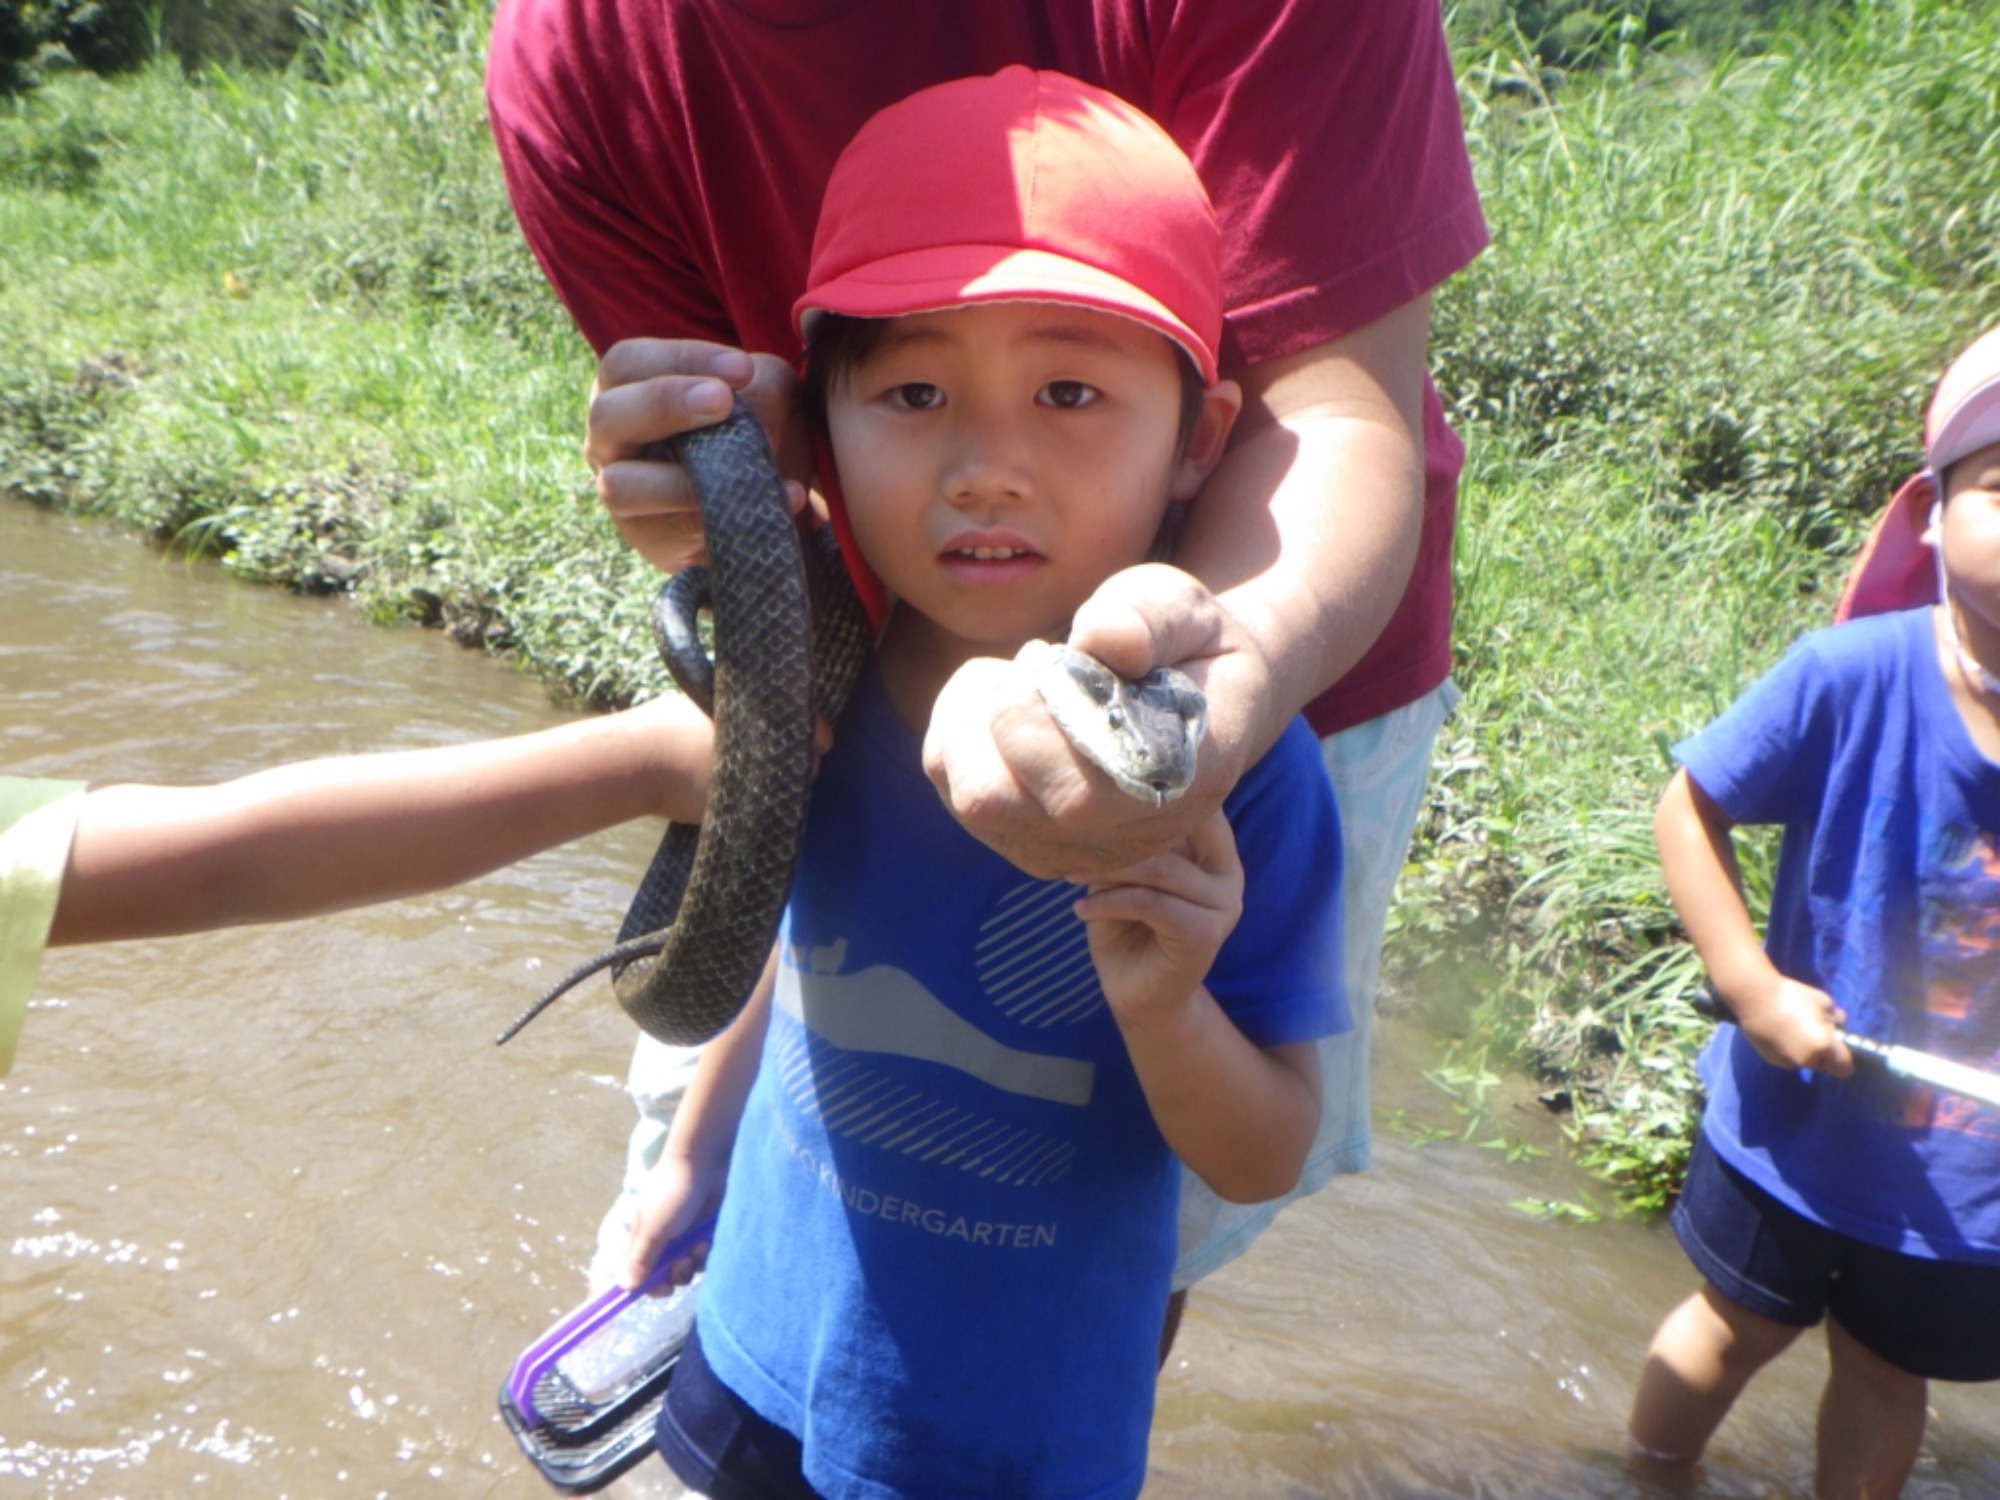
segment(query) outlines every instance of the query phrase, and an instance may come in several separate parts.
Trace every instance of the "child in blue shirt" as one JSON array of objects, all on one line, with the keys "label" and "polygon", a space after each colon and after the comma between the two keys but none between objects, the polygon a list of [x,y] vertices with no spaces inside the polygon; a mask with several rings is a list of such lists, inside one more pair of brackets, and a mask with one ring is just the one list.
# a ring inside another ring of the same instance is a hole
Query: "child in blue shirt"
[{"label": "child in blue shirt", "polygon": [[[2000,1379],[2000,1110],[1855,1066],[1842,1029],[2000,1071],[2000,328],[1971,345],[1944,377],[1928,414],[1926,471],[1897,495],[1848,591],[1842,614],[1918,603],[1809,635],[1709,728],[1676,749],[1682,764],[1660,805],[1656,829],[1670,896],[1736,1025],[1722,1026],[1701,1060],[1709,1104],[1673,1226],[1705,1282],[1656,1332],[1636,1395],[1629,1438],[1641,1466],[1691,1466],[1750,1378],[1804,1329],[1826,1318],[1830,1370],[1819,1413],[1816,1496],[1885,1499],[1901,1493],[1926,1426],[1926,1381]],[[1740,894],[1728,831],[1739,822],[1784,825],[1768,932],[1760,946]]]},{"label": "child in blue shirt", "polygon": [[1200,584],[1149,560],[1175,503],[1190,500],[1223,450],[1241,395],[1215,374],[1221,307],[1215,221],[1193,168],[1161,129],[1120,99],[1067,78],[1017,67],[924,91],[874,117],[842,155],[830,182],[798,315],[808,345],[805,399],[839,472],[834,521],[896,603],[821,770],[773,975],[740,1020],[709,1048],[679,1112],[635,1246],[635,1277],[663,1241],[722,1202],[695,1332],[669,1387],[658,1430],[663,1455],[692,1490],[722,1496],[1135,1496],[1143,1483],[1157,1356],[1174,1252],[1180,1157],[1226,1199],[1279,1197],[1299,1176],[1321,1109],[1315,1040],[1340,1029],[1338,823],[1312,735],[1299,721],[1180,849],[1084,887],[1028,877],[958,827],[922,772],[922,737],[941,686],[963,664],[1057,640],[1108,577],[1144,565],[1198,608]]}]

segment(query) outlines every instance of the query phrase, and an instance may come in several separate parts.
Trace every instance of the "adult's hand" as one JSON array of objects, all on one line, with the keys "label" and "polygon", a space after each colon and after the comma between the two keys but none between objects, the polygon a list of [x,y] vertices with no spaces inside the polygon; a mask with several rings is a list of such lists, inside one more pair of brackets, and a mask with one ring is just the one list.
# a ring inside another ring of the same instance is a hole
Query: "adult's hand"
[{"label": "adult's hand", "polygon": [[1038,696],[1030,670],[1020,661],[978,657],[957,670],[938,695],[924,743],[924,767],[952,813],[973,834],[1022,869],[1040,878],[1090,879],[1140,862],[1176,846],[1212,814],[1263,745],[1250,705],[1257,703],[1270,672],[1248,638],[1200,581],[1176,568],[1154,564],[1123,570],[1103,583],[1076,615],[1068,642],[1125,676],[1138,677],[1156,665],[1173,665],[1188,673],[1210,699],[1209,729],[1198,756],[1196,780],[1183,796],[1156,809],[1123,791],[1077,752]]},{"label": "adult's hand", "polygon": [[1403,594],[1416,553],[1423,509],[1422,408],[1429,305],[1422,297],[1345,336],[1235,373],[1247,399],[1224,456],[1192,505],[1173,568],[1138,568],[1113,576],[1078,613],[1069,641],[1131,677],[1158,665],[1179,665],[1208,697],[1210,725],[1194,787],[1156,813],[1120,791],[1075,756],[1015,663],[975,661],[960,669],[940,695],[925,743],[925,767],[955,816],[972,833],[1025,871],[1043,878],[1102,875],[1170,848],[1210,814],[1305,704],[1344,674],[1375,640]]},{"label": "adult's hand", "polygon": [[663,440],[723,420],[739,392],[759,418],[776,454],[794,514],[807,503],[804,482],[811,470],[810,447],[797,406],[795,376],[783,360],[704,341],[640,338],[614,344],[600,361],[587,415],[585,457],[597,477],[597,494],[616,527],[632,546],[663,572],[674,572],[706,556],[693,490],[685,470],[664,455]]}]

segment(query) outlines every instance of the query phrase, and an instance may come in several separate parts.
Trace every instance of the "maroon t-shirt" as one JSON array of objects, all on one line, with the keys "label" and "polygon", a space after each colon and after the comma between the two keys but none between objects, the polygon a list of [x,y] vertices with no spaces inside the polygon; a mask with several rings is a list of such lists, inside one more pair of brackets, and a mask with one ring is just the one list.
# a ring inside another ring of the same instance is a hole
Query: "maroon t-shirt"
[{"label": "maroon t-shirt", "polygon": [[[518,220],[550,281],[595,350],[634,336],[706,338],[791,359],[799,352],[788,314],[804,283],[817,207],[836,155],[873,112],[925,86],[1018,63],[1065,72],[1118,94],[1155,117],[1188,152],[1214,201],[1223,232],[1224,372],[1299,351],[1370,323],[1447,279],[1485,246],[1442,25],[1431,0],[793,0],[500,0],[486,82],[493,129]],[[1321,734],[1375,717],[1437,686],[1449,669],[1451,543],[1461,447],[1428,385],[1425,397],[1426,506],[1418,560],[1406,595],[1372,650],[1307,714]]]}]

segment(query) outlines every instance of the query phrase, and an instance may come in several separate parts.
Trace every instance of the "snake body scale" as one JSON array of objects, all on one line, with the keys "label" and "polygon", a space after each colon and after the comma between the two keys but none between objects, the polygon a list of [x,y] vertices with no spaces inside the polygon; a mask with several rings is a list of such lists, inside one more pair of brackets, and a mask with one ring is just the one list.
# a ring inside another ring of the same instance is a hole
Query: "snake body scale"
[{"label": "snake body scale", "polygon": [[[803,835],[811,783],[815,713],[836,721],[860,673],[870,644],[867,619],[827,526],[803,535],[790,516],[781,480],[761,426],[741,402],[722,423],[682,435],[671,444],[696,493],[709,559],[705,566],[683,569],[662,588],[651,613],[656,643],[674,680],[716,723],[715,760],[702,824],[670,824],[628,909],[616,944],[562,976],[498,1037],[502,1044],[581,980],[609,967],[618,1003],[645,1032],[666,1043],[695,1046],[714,1037],[738,1015],[760,977],[777,934]],[[1201,694],[1182,673],[1165,668],[1129,684],[1081,652],[1049,646],[1036,669],[1039,690],[1066,738],[1127,791],[1158,806],[1190,782],[1205,715]],[[701,649],[696,618],[705,608],[712,618],[713,662]]]}]

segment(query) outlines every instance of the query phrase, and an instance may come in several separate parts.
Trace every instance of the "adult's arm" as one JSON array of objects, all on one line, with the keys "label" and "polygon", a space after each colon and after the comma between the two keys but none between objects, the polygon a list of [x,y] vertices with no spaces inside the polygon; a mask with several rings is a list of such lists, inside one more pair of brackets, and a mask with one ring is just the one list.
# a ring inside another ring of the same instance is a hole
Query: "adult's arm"
[{"label": "adult's arm", "polygon": [[506,739],[412,751],[327,758],[283,766],[212,786],[110,785],[87,792],[80,810],[49,941],[64,944],[164,935],[312,915],[447,887],[596,830],[648,814],[698,822],[706,794],[713,731],[699,710],[676,695],[618,714]]},{"label": "adult's arm", "polygon": [[1263,664],[1259,694],[1239,704],[1239,738],[1253,760],[1271,745],[1299,708],[1340,679],[1375,641],[1403,596],[1416,554],[1424,503],[1422,412],[1430,302],[1425,296],[1342,338],[1242,372],[1247,404],[1231,449],[1193,507],[1180,550],[1181,564],[1210,586],[1245,643],[1243,652]]},{"label": "adult's arm", "polygon": [[1088,875],[1127,865],[1176,843],[1207,817],[1304,705],[1341,677],[1373,644],[1404,594],[1417,549],[1424,504],[1422,411],[1429,319],[1429,298],[1419,297],[1353,333],[1235,373],[1247,397],[1229,449],[1194,504],[1175,561],[1208,592],[1160,587],[1163,570],[1137,569],[1117,576],[1078,614],[1071,641],[1130,676],[1170,663],[1192,674],[1209,698],[1210,730],[1190,793],[1156,813],[1119,791],[1075,756],[1015,663],[983,660],[964,667],[940,696],[925,747],[925,766],[941,795],[966,828],[1021,867],[1043,877]]}]

